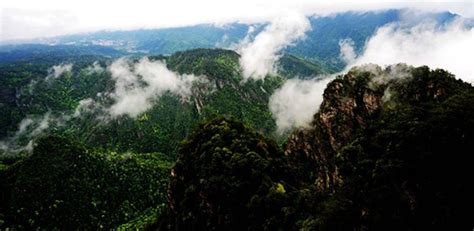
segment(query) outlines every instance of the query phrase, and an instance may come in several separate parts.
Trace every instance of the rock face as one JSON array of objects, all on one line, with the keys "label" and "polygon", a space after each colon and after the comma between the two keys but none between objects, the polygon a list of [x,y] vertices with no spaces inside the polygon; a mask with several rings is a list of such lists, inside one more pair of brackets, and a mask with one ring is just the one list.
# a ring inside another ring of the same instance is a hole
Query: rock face
[{"label": "rock face", "polygon": [[[292,161],[306,162],[313,167],[309,170],[314,172],[314,177],[306,180],[314,180],[321,191],[333,191],[344,183],[344,179],[339,172],[339,167],[334,160],[343,147],[352,142],[357,134],[365,132],[368,125],[381,119],[380,115],[385,109],[389,109],[398,104],[406,103],[412,105],[433,101],[440,102],[449,97],[456,85],[463,85],[453,79],[436,77],[440,75],[452,76],[448,73],[438,70],[430,72],[429,68],[425,67],[414,68],[403,64],[397,64],[384,69],[375,65],[369,65],[351,69],[347,74],[339,76],[327,86],[324,92],[324,98],[319,111],[314,116],[311,128],[298,130],[291,135],[285,149],[285,153]],[[447,84],[448,80],[454,83]],[[414,79],[414,75],[419,76]]]},{"label": "rock face", "polygon": [[366,127],[367,121],[374,119],[383,107],[381,98],[383,97],[383,90],[379,89],[371,89],[366,86],[362,87],[361,86],[368,83],[373,76],[368,73],[362,76],[355,76],[356,69],[343,76],[340,76],[335,80],[329,83],[324,93],[324,100],[320,107],[320,111],[314,115],[313,125],[311,129],[305,129],[297,131],[290,137],[284,153],[289,156],[303,156],[315,165],[317,170],[316,179],[316,183],[321,190],[328,189],[332,189],[336,186],[342,183],[337,167],[334,163],[334,158],[338,151],[351,140],[355,132]]},{"label": "rock face", "polygon": [[[455,79],[450,73],[442,70],[431,70],[427,67],[415,68],[400,64],[383,69],[377,66],[365,66],[352,69],[347,74],[338,77],[327,86],[319,112],[315,114],[311,128],[297,131],[290,137],[285,149],[285,154],[294,169],[299,169],[298,176],[308,185],[314,186],[316,191],[348,203],[345,211],[353,211],[346,222],[357,221],[351,225],[354,230],[393,230],[404,230],[423,227],[434,227],[448,229],[455,227],[466,228],[472,226],[464,211],[474,204],[472,198],[473,191],[467,182],[471,181],[469,171],[472,167],[466,150],[470,150],[474,136],[474,89],[471,85]],[[344,222],[344,215],[336,215],[338,222]]]}]

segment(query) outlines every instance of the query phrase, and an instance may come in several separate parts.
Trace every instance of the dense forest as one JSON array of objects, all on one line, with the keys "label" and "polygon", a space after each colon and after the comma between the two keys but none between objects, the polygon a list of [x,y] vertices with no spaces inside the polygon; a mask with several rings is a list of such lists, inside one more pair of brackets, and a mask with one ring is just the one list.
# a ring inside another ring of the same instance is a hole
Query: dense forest
[{"label": "dense forest", "polygon": [[[202,125],[182,144],[170,180],[167,211],[152,228],[175,230],[367,230],[467,229],[473,225],[468,210],[473,204],[471,196],[473,192],[469,184],[469,147],[473,140],[474,122],[474,90],[471,85],[455,79],[451,74],[443,70],[431,70],[427,67],[414,68],[400,64],[383,69],[377,66],[354,68],[346,74],[338,77],[327,86],[320,110],[315,116],[311,128],[295,131],[281,149],[272,141],[232,118],[217,118]],[[404,78],[397,78],[404,73],[409,75]]]},{"label": "dense forest", "polygon": [[[310,126],[296,130],[289,134],[277,135],[275,121],[268,107],[269,96],[288,79],[334,73],[333,67],[292,55],[283,55],[278,62],[278,72],[260,80],[242,80],[238,55],[235,51],[216,49],[197,49],[177,52],[169,56],[130,56],[124,60],[96,53],[68,54],[67,49],[46,59],[5,62],[0,65],[1,150],[0,169],[0,229],[87,229],[212,230],[399,230],[472,228],[472,220],[466,211],[473,206],[469,184],[469,148],[474,138],[474,88],[444,70],[398,64],[384,68],[374,65],[356,67],[330,81],[324,92],[324,99]],[[112,114],[122,79],[117,78],[115,67],[131,69],[126,76],[139,79],[132,87],[145,92],[154,82],[146,82],[146,72],[140,72],[141,66],[162,64],[184,79],[196,78],[185,97],[173,88],[153,97],[150,107],[137,113]],[[93,102],[101,107],[93,107],[86,102]]]},{"label": "dense forest", "polygon": [[[178,52],[171,56],[151,56],[150,60],[164,61],[169,69],[182,74],[193,74],[197,76],[205,76],[205,82],[193,86],[190,98],[184,101],[171,93],[165,93],[159,97],[159,103],[137,117],[119,116],[105,122],[99,119],[101,111],[87,111],[79,117],[72,116],[84,99],[91,99],[109,104],[111,99],[105,95],[115,88],[115,81],[105,67],[115,60],[99,56],[81,56],[62,59],[6,64],[0,66],[2,91],[0,95],[2,114],[0,125],[2,129],[0,136],[11,137],[17,133],[17,127],[26,117],[38,123],[48,116],[51,125],[48,130],[66,137],[71,137],[89,145],[117,151],[160,152],[174,157],[178,142],[183,139],[197,123],[217,115],[232,115],[253,127],[269,134],[275,130],[275,124],[267,106],[268,99],[274,90],[282,85],[285,75],[268,77],[265,81],[248,81],[242,85],[237,53],[225,50],[197,49],[184,52]],[[304,74],[326,72],[293,56],[287,69],[296,73],[300,66]],[[70,71],[66,71],[58,78],[51,78],[52,72],[50,67],[59,62],[62,66],[72,65]],[[22,145],[29,141],[28,135],[33,131],[24,131],[25,135],[20,134],[14,141]],[[131,63],[137,63],[140,59],[131,57]],[[60,126],[67,118],[68,126]]]},{"label": "dense forest", "polygon": [[[0,151],[2,198],[0,216],[4,227],[29,228],[38,227],[66,229],[72,227],[80,227],[84,229],[128,227],[125,223],[136,219],[140,222],[150,223],[165,209],[166,191],[170,168],[175,161],[180,142],[198,125],[219,115],[231,116],[264,134],[273,137],[276,126],[268,107],[268,100],[274,90],[282,85],[285,79],[327,73],[331,70],[296,57],[285,55],[279,61],[279,75],[268,76],[265,80],[250,80],[243,83],[238,61],[239,56],[235,51],[215,49],[198,49],[178,52],[170,56],[148,56],[149,63],[166,63],[166,67],[183,76],[191,75],[204,78],[192,85],[190,95],[185,100],[169,90],[157,97],[150,108],[135,116],[124,114],[112,117],[107,110],[114,103],[111,94],[118,86],[110,68],[118,59],[84,50],[70,50],[66,47],[49,48],[45,50],[40,46],[33,46],[31,53],[40,48],[38,55],[42,58],[0,63],[1,91],[0,97],[1,117]],[[132,67],[144,62],[141,56],[132,56],[125,58]],[[87,100],[94,100],[101,108],[81,107]],[[84,208],[80,211],[71,209],[83,204]],[[62,182],[65,175],[70,180]]]}]

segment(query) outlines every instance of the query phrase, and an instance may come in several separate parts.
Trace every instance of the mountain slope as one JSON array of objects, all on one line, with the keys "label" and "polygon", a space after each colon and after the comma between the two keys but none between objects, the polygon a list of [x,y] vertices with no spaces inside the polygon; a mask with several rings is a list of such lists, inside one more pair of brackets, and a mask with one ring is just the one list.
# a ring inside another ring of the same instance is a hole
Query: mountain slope
[{"label": "mountain slope", "polygon": [[165,201],[169,170],[172,165],[160,153],[138,154],[134,155],[105,152],[99,152],[87,149],[81,144],[59,137],[51,136],[39,139],[32,155],[16,163],[4,171],[0,172],[0,185],[2,189],[0,193],[0,212],[4,212],[5,224],[0,224],[14,229],[35,229],[40,227],[44,229],[111,229],[140,215],[144,210],[162,205]]},{"label": "mountain slope", "polygon": [[[103,108],[115,102],[109,95],[116,89],[117,80],[112,78],[110,67],[117,60],[101,56],[93,56],[51,57],[47,60],[23,61],[0,65],[1,78],[0,105],[2,117],[0,124],[3,140],[0,146],[3,150],[14,149],[21,150],[26,148],[26,144],[34,138],[36,132],[42,121],[47,124],[44,132],[64,135],[84,142],[89,145],[121,151],[158,152],[175,155],[178,144],[191,130],[200,121],[212,118],[216,115],[231,115],[266,134],[272,134],[276,126],[268,107],[268,101],[274,90],[281,86],[284,80],[300,73],[301,75],[326,73],[324,66],[311,63],[300,58],[291,56],[291,65],[281,65],[280,71],[283,75],[270,76],[264,81],[250,80],[242,83],[241,69],[239,62],[239,56],[235,51],[216,49],[195,49],[176,53],[170,56],[149,56],[150,62],[165,62],[168,69],[182,75],[190,74],[199,77],[200,81],[194,83],[190,90],[189,97],[185,100],[170,91],[154,98],[151,108],[132,118],[126,115],[118,116],[104,120],[104,111],[91,109],[78,116],[73,116],[82,103],[94,101],[95,105]],[[142,59],[138,57],[129,57],[130,63],[139,63]],[[25,129],[19,134],[19,125],[23,122]],[[285,60],[287,56],[283,56],[281,60]]]},{"label": "mountain slope", "polygon": [[294,164],[303,166],[298,174],[305,181],[315,183],[318,191],[334,193],[340,199],[350,201],[350,207],[357,215],[361,226],[373,229],[392,227],[394,229],[410,229],[410,227],[463,227],[469,225],[463,212],[472,203],[471,192],[466,185],[469,166],[465,162],[469,157],[467,150],[474,133],[473,109],[474,97],[474,87],[455,78],[450,74],[442,70],[431,71],[426,67],[415,68],[402,65],[394,65],[385,69],[375,66],[355,68],[327,85],[320,110],[314,117],[312,129],[298,131],[289,139],[285,152]]},{"label": "mountain slope", "polygon": [[279,73],[289,78],[298,77],[305,78],[312,77],[320,75],[328,75],[332,73],[336,72],[336,70],[327,65],[324,64],[324,62],[317,60],[316,62],[313,58],[312,62],[293,55],[286,54],[280,57],[276,65],[278,68]]},{"label": "mountain slope", "polygon": [[[130,152],[118,154],[110,147],[84,140],[95,149],[91,149],[77,142],[81,136],[71,137],[75,142],[56,136],[39,138],[33,148],[33,154],[14,163],[2,160],[0,167],[0,228],[59,228],[82,227],[86,229],[107,229],[119,226],[123,228],[144,227],[163,230],[200,229],[214,230],[218,229],[315,230],[392,230],[468,228],[472,223],[466,210],[473,206],[472,190],[469,184],[470,155],[468,151],[474,136],[474,88],[445,71],[399,64],[383,69],[374,65],[356,67],[329,83],[324,94],[324,100],[310,128],[298,130],[289,138],[283,150],[273,141],[254,129],[230,117],[215,117],[207,122],[200,123],[180,145],[173,143],[177,136],[167,140],[147,134],[157,121],[146,119],[158,112],[158,118],[167,117],[177,125],[190,129],[185,121],[175,121],[176,112],[195,106],[178,102],[144,114],[135,121],[126,117],[116,120],[109,129],[118,129],[114,132],[102,134],[103,142],[113,143],[112,138],[130,143],[117,143],[123,145],[142,142],[155,146],[156,138],[173,149],[179,147],[176,163],[169,176],[170,163],[160,153],[144,154]],[[234,55],[221,50],[191,50],[189,56],[197,55],[198,59],[176,59],[176,67],[206,63],[211,60],[221,59],[232,60]],[[223,89],[238,80],[220,76],[214,80],[224,80]],[[246,91],[244,86],[238,91],[251,94],[255,86]],[[206,71],[207,64],[193,71]],[[95,124],[89,124],[95,132],[106,128],[94,128]],[[169,179],[168,196],[163,193]],[[251,96],[254,101],[260,96]]]},{"label": "mountain slope", "polygon": [[114,49],[114,48],[96,45],[86,46],[60,45],[50,46],[51,45],[31,44],[21,44],[17,45],[10,45],[0,46],[0,63],[9,63],[30,61],[37,62],[41,60],[50,61],[58,59],[72,59],[81,56],[88,56],[97,57],[101,56],[116,57],[126,54],[125,53]]},{"label": "mountain slope", "polygon": [[[445,70],[430,70],[427,66],[415,68],[401,64],[383,68],[373,65],[357,67],[328,84],[320,111],[315,114],[312,127],[295,132],[288,140],[283,157],[280,150],[273,148],[271,141],[264,141],[249,130],[231,119],[217,119],[201,125],[183,145],[172,173],[168,213],[157,225],[161,230],[190,229],[239,229],[243,228],[271,230],[281,228],[288,230],[393,230],[465,228],[472,226],[472,222],[464,211],[472,206],[472,190],[469,184],[470,155],[467,151],[474,136],[474,87],[455,78]],[[276,161],[269,170],[267,163]],[[254,185],[250,182],[261,182]]]}]

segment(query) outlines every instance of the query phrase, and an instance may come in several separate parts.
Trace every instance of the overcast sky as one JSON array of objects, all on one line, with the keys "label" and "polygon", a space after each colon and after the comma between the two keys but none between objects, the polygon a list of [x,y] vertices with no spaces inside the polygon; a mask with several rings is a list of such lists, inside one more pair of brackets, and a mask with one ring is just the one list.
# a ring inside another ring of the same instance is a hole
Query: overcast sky
[{"label": "overcast sky", "polygon": [[206,23],[224,23],[232,21],[252,22],[267,21],[284,14],[285,11],[294,11],[303,13],[307,15],[316,14],[320,15],[349,10],[369,10],[410,7],[431,11],[447,10],[465,17],[473,17],[473,1],[454,2],[432,1],[349,1],[332,0],[328,1],[306,0],[231,0],[227,1],[221,0],[188,0],[148,1],[143,0],[123,1],[75,0],[71,1],[61,0],[1,0],[0,5],[0,41],[45,37],[82,32],[87,32],[99,30],[125,30],[141,28],[155,28],[170,27]]}]

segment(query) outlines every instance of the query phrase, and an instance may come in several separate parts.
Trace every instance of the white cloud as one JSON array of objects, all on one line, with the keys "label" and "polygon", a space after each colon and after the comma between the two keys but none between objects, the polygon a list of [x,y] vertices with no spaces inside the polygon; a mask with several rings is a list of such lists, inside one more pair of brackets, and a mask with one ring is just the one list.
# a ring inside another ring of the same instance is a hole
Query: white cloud
[{"label": "white cloud", "polygon": [[74,112],[72,116],[75,118],[81,117],[83,112],[90,112],[96,109],[96,105],[99,105],[91,98],[88,98],[80,100],[78,106],[76,107]]},{"label": "white cloud", "polygon": [[[0,141],[0,154],[4,154],[2,152],[6,154],[16,154],[20,152],[31,152],[33,147],[33,139],[44,132],[45,130],[49,128],[51,123],[56,123],[60,122],[64,118],[60,117],[52,117],[50,111],[40,116],[28,116],[19,123],[18,128],[15,134]],[[26,144],[22,144],[19,139],[25,139],[28,141]]]},{"label": "white cloud", "polygon": [[39,120],[36,121],[34,129],[32,132],[27,135],[30,137],[34,137],[40,134],[44,131],[49,128],[51,120],[51,114],[50,112],[46,112]]},{"label": "white cloud", "polygon": [[275,73],[274,66],[279,57],[279,51],[290,45],[297,40],[304,36],[305,32],[311,28],[308,19],[302,14],[294,12],[292,13],[287,13],[273,21],[251,41],[249,41],[249,37],[246,37],[238,50],[241,56],[239,61],[242,68],[244,79],[252,78],[259,79],[263,79],[268,74]]},{"label": "white cloud", "polygon": [[87,67],[86,70],[87,74],[101,73],[105,71],[105,69],[100,65],[98,61],[95,61],[92,65]]},{"label": "white cloud", "polygon": [[362,53],[347,66],[349,67],[369,63],[373,63],[381,65],[389,65],[400,62],[415,66],[426,65],[432,68],[442,68],[449,71],[465,81],[470,82],[474,82],[474,68],[471,61],[474,60],[474,29],[464,27],[462,20],[457,20],[442,28],[440,28],[430,23],[424,23],[411,27],[406,27],[395,24],[388,25],[381,28],[368,40]]},{"label": "white cloud", "polygon": [[166,92],[170,92],[182,97],[184,99],[190,96],[192,84],[198,78],[193,75],[180,75],[167,69],[166,65],[161,61],[151,61],[147,58],[143,58],[138,63],[133,63],[123,58],[121,58],[112,63],[108,69],[111,73],[112,79],[116,80],[115,89],[110,95],[115,102],[107,111],[113,116],[117,116],[126,114],[131,117],[135,117],[140,114],[151,108],[155,100]]},{"label": "white cloud", "polygon": [[55,65],[51,67],[49,71],[50,73],[46,78],[46,80],[48,80],[52,78],[57,78],[61,76],[63,74],[67,72],[71,72],[72,70],[73,64],[58,64],[60,65]]},{"label": "white cloud", "polygon": [[[65,126],[71,119],[82,117],[84,112],[93,113],[97,112],[94,118],[105,122],[112,118],[123,115],[129,116],[133,118],[151,108],[164,93],[169,92],[181,97],[182,100],[186,100],[192,94],[191,89],[194,82],[206,83],[206,79],[190,75],[181,75],[167,69],[166,64],[161,61],[151,61],[147,58],[143,58],[136,63],[125,58],[120,58],[112,63],[106,70],[110,72],[112,78],[115,82],[115,89],[111,92],[97,93],[98,102],[91,98],[87,98],[80,101],[74,112],[69,114],[53,114],[48,112],[40,116],[36,115],[32,115],[28,116],[19,123],[17,131],[12,135],[0,141],[0,153],[15,154],[24,151],[30,152],[32,149],[33,140],[38,136],[45,133],[52,125],[60,127]],[[65,71],[70,71],[72,67],[72,63],[65,65],[58,65],[51,68],[51,77],[58,77]],[[94,71],[105,71],[96,62],[86,70]],[[112,105],[102,103],[108,99],[113,99]],[[29,142],[25,146],[24,142],[25,140]]]},{"label": "white cloud", "polygon": [[335,0],[331,1],[313,0],[252,0],[226,1],[204,0],[199,1],[177,0],[165,2],[140,0],[134,1],[105,1],[83,0],[79,1],[45,0],[41,1],[31,0],[5,0],[0,2],[0,41],[15,39],[25,39],[37,37],[44,37],[81,32],[87,32],[104,29],[109,30],[147,28],[158,28],[198,24],[199,23],[224,23],[233,21],[252,22],[268,22],[285,11],[300,11],[307,15],[317,14],[322,15],[351,10],[362,11],[393,8],[405,8],[409,7],[431,11],[448,10],[469,17],[474,16],[472,1],[463,0],[454,2],[436,1],[430,1],[402,0],[394,2],[389,0],[370,1],[366,0],[359,1]]},{"label": "white cloud", "polygon": [[319,107],[323,100],[323,93],[327,85],[333,78],[331,77],[322,78],[317,78],[305,80],[299,79],[293,79],[287,80],[281,88],[277,89],[271,97],[269,102],[269,106],[277,125],[277,131],[281,134],[294,128],[310,126],[314,114],[318,111]]},{"label": "white cloud", "polygon": [[340,53],[340,57],[347,63],[352,63],[354,62],[356,58],[356,54],[354,50],[354,43],[352,39],[348,38],[339,41]]}]

